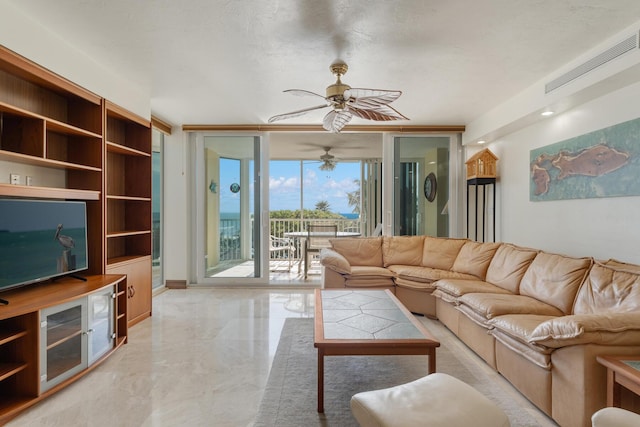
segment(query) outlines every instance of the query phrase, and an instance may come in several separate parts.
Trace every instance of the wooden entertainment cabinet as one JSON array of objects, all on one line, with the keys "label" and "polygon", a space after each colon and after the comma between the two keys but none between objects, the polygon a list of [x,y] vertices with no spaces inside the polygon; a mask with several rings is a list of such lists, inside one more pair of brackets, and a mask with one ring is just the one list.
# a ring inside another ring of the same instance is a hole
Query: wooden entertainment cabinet
[{"label": "wooden entertainment cabinet", "polygon": [[0,161],[28,167],[33,173],[33,185],[0,183],[0,197],[35,198],[85,201],[87,206],[88,261],[87,282],[69,279],[29,286],[0,293],[0,298],[9,300],[9,305],[0,305],[0,425],[20,411],[63,387],[90,370],[90,365],[44,392],[40,384],[42,347],[37,338],[41,333],[39,324],[46,309],[80,299],[106,288],[113,287],[116,302],[112,313],[115,335],[112,348],[95,362],[101,361],[127,340],[127,328],[151,315],[151,259],[152,255],[151,170],[151,122],[0,46]]},{"label": "wooden entertainment cabinet", "polygon": [[[44,283],[4,292],[0,295],[10,304],[0,306],[0,425],[4,424],[23,410],[61,389],[82,376],[126,342],[128,326],[127,317],[127,286],[126,275],[96,275],[87,277],[85,281],[74,278],[64,278],[51,283]],[[112,301],[109,308],[103,316],[89,319],[96,312],[105,311],[105,301]],[[91,297],[98,297],[97,303],[89,302]]]}]

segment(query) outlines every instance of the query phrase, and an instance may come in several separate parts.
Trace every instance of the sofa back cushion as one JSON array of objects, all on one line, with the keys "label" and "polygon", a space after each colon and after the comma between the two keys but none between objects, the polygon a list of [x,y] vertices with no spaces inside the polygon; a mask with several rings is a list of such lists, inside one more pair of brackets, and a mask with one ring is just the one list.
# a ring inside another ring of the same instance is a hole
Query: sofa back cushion
[{"label": "sofa back cushion", "polygon": [[640,265],[636,264],[627,263],[622,261],[619,261],[614,259],[610,259],[603,263],[607,266],[612,267],[619,270],[624,270],[637,273],[640,273]]},{"label": "sofa back cushion", "polygon": [[539,252],[525,273],[521,281],[519,293],[540,300],[556,307],[566,314],[570,314],[579,287],[583,281],[593,261],[592,258],[575,258],[543,252]]},{"label": "sofa back cushion", "polygon": [[443,270],[451,270],[456,258],[464,244],[470,240],[466,239],[441,238],[426,236],[424,240],[424,245],[422,257],[422,266]]},{"label": "sofa back cushion", "polygon": [[417,266],[421,265],[425,236],[384,236],[382,245],[383,259],[384,266],[395,265],[413,265]]},{"label": "sofa back cushion", "polygon": [[462,247],[456,258],[452,267],[452,270],[459,273],[471,274],[483,280],[484,280],[489,265],[493,257],[501,243],[486,243],[471,241],[467,241]]},{"label": "sofa back cushion", "polygon": [[595,263],[590,270],[585,282],[579,289],[574,306],[574,314],[596,314],[606,312],[640,312],[640,273],[633,268],[627,269],[606,264]]},{"label": "sofa back cushion", "polygon": [[490,263],[486,275],[486,281],[499,287],[514,293],[518,293],[521,280],[531,263],[539,251],[533,249],[523,248],[510,244],[502,244],[497,250]]},{"label": "sofa back cushion", "polygon": [[369,266],[382,267],[382,237],[360,237],[356,238],[343,237],[329,240],[334,250],[344,256],[351,266]]}]

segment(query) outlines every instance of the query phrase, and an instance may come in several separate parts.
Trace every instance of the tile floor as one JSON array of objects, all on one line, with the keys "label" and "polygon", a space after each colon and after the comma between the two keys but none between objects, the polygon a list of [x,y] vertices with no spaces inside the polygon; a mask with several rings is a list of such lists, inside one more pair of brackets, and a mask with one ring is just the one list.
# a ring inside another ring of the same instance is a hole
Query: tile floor
[{"label": "tile floor", "polygon": [[130,329],[129,342],[95,370],[65,389],[40,403],[10,422],[8,426],[119,426],[246,426],[251,424],[259,405],[285,317],[313,317],[313,290],[293,291],[208,289],[169,290],[153,298],[153,316]]},{"label": "tile floor", "polygon": [[313,316],[313,290],[275,290],[190,288],[186,290],[169,290],[154,297],[154,315],[131,329],[128,343],[92,372],[60,392],[46,399],[10,422],[7,426],[89,426],[93,427],[184,426],[251,426],[258,409],[285,318]]}]

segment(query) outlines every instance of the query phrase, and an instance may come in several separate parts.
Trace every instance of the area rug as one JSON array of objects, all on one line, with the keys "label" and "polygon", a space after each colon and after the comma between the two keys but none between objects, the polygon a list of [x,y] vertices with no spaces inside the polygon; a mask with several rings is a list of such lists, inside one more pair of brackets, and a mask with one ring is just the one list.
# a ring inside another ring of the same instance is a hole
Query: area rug
[{"label": "area rug", "polygon": [[[334,426],[338,427],[359,426],[351,413],[349,404],[351,396],[359,392],[389,387],[417,379],[426,375],[428,357],[424,356],[334,356],[325,358],[325,414],[317,414],[317,351],[313,345],[313,319],[290,318],[285,321],[262,401],[253,427],[279,426]],[[509,417],[512,426],[532,427],[543,425],[537,422],[541,415],[536,415],[537,410],[502,378],[487,367],[461,343],[440,323],[424,319],[425,324],[440,341],[442,346],[437,349],[437,371],[449,374],[473,386],[503,409]]]}]

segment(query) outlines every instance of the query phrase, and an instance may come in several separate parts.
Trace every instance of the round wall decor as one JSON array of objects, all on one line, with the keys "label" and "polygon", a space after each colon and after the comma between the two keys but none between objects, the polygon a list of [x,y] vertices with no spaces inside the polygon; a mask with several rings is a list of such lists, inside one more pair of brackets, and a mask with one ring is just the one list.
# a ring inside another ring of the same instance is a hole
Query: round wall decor
[{"label": "round wall decor", "polygon": [[437,181],[436,177],[434,173],[429,173],[425,179],[424,184],[424,194],[426,198],[429,202],[433,202],[435,198],[437,190]]},{"label": "round wall decor", "polygon": [[240,185],[238,183],[234,183],[230,185],[230,191],[233,193],[238,193],[240,190]]}]

